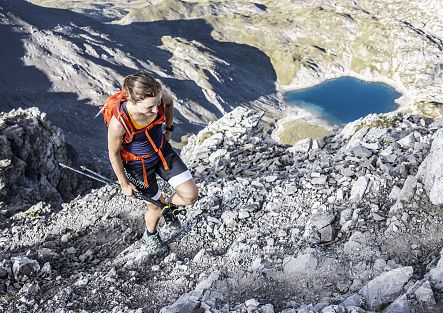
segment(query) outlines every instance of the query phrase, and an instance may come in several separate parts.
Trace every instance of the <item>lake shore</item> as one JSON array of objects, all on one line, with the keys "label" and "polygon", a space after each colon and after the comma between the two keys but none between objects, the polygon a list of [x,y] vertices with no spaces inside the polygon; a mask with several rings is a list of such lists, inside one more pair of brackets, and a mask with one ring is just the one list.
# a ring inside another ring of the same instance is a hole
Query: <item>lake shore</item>
[{"label": "lake shore", "polygon": [[291,85],[291,88],[286,87],[278,89],[281,93],[284,104],[282,107],[284,117],[276,122],[276,127],[272,135],[273,139],[282,144],[293,144],[300,140],[309,137],[319,140],[328,134],[334,127],[338,125],[308,109],[293,104],[285,99],[285,94],[292,91],[300,91],[317,86],[324,83],[344,77],[348,77],[360,80],[366,83],[380,83],[385,84],[392,88],[396,92],[401,96],[393,101],[398,107],[392,112],[403,111],[411,109],[411,98],[402,84],[386,78],[378,77],[376,80],[374,76],[360,75],[353,72],[348,75],[335,76],[319,82],[309,81],[304,81],[303,83]]},{"label": "lake shore", "polygon": [[302,108],[287,104],[282,109],[284,117],[277,121],[275,129],[271,135],[274,140],[282,144],[289,144],[291,145],[302,139],[309,137],[316,139],[320,139],[327,135],[332,130],[335,125],[331,124],[330,122],[315,115],[310,111]]}]

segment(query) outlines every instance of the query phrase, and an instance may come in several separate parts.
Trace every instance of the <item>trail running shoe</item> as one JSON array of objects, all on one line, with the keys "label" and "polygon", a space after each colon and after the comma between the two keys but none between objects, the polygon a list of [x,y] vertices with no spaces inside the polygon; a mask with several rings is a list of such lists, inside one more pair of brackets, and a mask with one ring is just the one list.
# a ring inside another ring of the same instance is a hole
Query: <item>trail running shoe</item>
[{"label": "trail running shoe", "polygon": [[178,208],[175,205],[171,204],[162,209],[162,214],[167,225],[173,228],[179,228],[181,225],[179,218],[173,213],[173,210],[175,210]]},{"label": "trail running shoe", "polygon": [[153,235],[148,235],[146,229],[142,237],[142,241],[145,245],[146,250],[151,254],[160,255],[166,255],[169,253],[169,249],[167,245],[161,241],[159,234],[157,233]]}]

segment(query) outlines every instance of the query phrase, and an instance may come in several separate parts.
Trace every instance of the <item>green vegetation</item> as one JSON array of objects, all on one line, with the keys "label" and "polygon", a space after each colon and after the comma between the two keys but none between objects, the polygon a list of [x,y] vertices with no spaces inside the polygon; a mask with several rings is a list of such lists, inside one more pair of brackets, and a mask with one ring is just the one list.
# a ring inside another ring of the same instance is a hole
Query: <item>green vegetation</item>
[{"label": "green vegetation", "polygon": [[437,106],[427,101],[419,101],[421,102],[417,102],[412,106],[405,110],[403,111],[406,113],[413,114],[417,114],[423,117],[428,117],[434,119],[439,119],[443,117],[443,106]]},{"label": "green vegetation", "polygon": [[396,127],[395,123],[395,119],[382,115],[377,120],[371,121],[364,121],[359,124],[356,129],[356,131],[357,131],[365,127],[372,128],[381,128]]},{"label": "green vegetation", "polygon": [[281,129],[278,134],[278,138],[280,143],[285,144],[289,144],[291,145],[302,139],[310,137],[318,140],[326,136],[329,132],[322,127],[315,125],[310,124],[296,120],[297,121],[290,121],[286,122],[281,125]]}]

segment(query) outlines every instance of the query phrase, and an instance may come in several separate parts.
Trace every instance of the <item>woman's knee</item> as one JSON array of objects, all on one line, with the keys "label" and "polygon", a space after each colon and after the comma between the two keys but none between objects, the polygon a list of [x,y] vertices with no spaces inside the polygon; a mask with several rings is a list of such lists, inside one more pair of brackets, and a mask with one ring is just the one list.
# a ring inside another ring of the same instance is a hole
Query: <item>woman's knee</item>
[{"label": "woman's knee", "polygon": [[195,183],[193,183],[191,188],[189,190],[189,199],[190,203],[188,204],[194,204],[198,199],[198,189]]},{"label": "woman's knee", "polygon": [[195,203],[198,199],[198,191],[196,190],[192,192],[189,196],[188,200],[190,205]]},{"label": "woman's knee", "polygon": [[186,186],[187,187],[182,188],[178,188],[175,190],[178,195],[181,199],[185,201],[187,205],[190,205],[195,203],[198,199],[198,191],[197,187],[195,183],[191,183]]}]

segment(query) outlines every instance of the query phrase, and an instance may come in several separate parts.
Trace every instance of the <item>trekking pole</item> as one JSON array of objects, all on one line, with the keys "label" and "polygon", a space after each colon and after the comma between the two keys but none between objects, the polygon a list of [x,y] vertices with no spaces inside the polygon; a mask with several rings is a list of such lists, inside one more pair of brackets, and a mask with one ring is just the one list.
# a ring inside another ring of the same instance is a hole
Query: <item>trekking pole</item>
[{"label": "trekking pole", "polygon": [[98,173],[84,166],[80,166],[80,168],[84,171],[89,172],[90,174],[95,176],[106,181],[108,181],[108,183],[113,184],[115,183],[110,179],[106,177],[105,177]]},{"label": "trekking pole", "polygon": [[[138,191],[133,193],[135,198],[149,202],[161,208],[163,217],[168,224],[177,229],[180,225],[180,220],[175,215],[182,213],[186,214],[186,210],[181,210],[171,203],[170,205],[160,202],[162,201],[152,199],[152,198],[146,196],[142,193]],[[82,171],[76,169],[64,164],[59,162],[59,165],[63,168],[65,168],[77,173],[85,176],[108,185],[110,185],[119,189],[121,188],[119,184],[104,176],[83,166],[81,166]]]},{"label": "trekking pole", "polygon": [[105,180],[102,179],[91,175],[73,168],[69,166],[59,162],[59,165],[63,168],[65,168],[77,173],[81,174],[88,177],[101,182],[105,184],[109,184],[110,182],[111,181],[107,179]]}]

